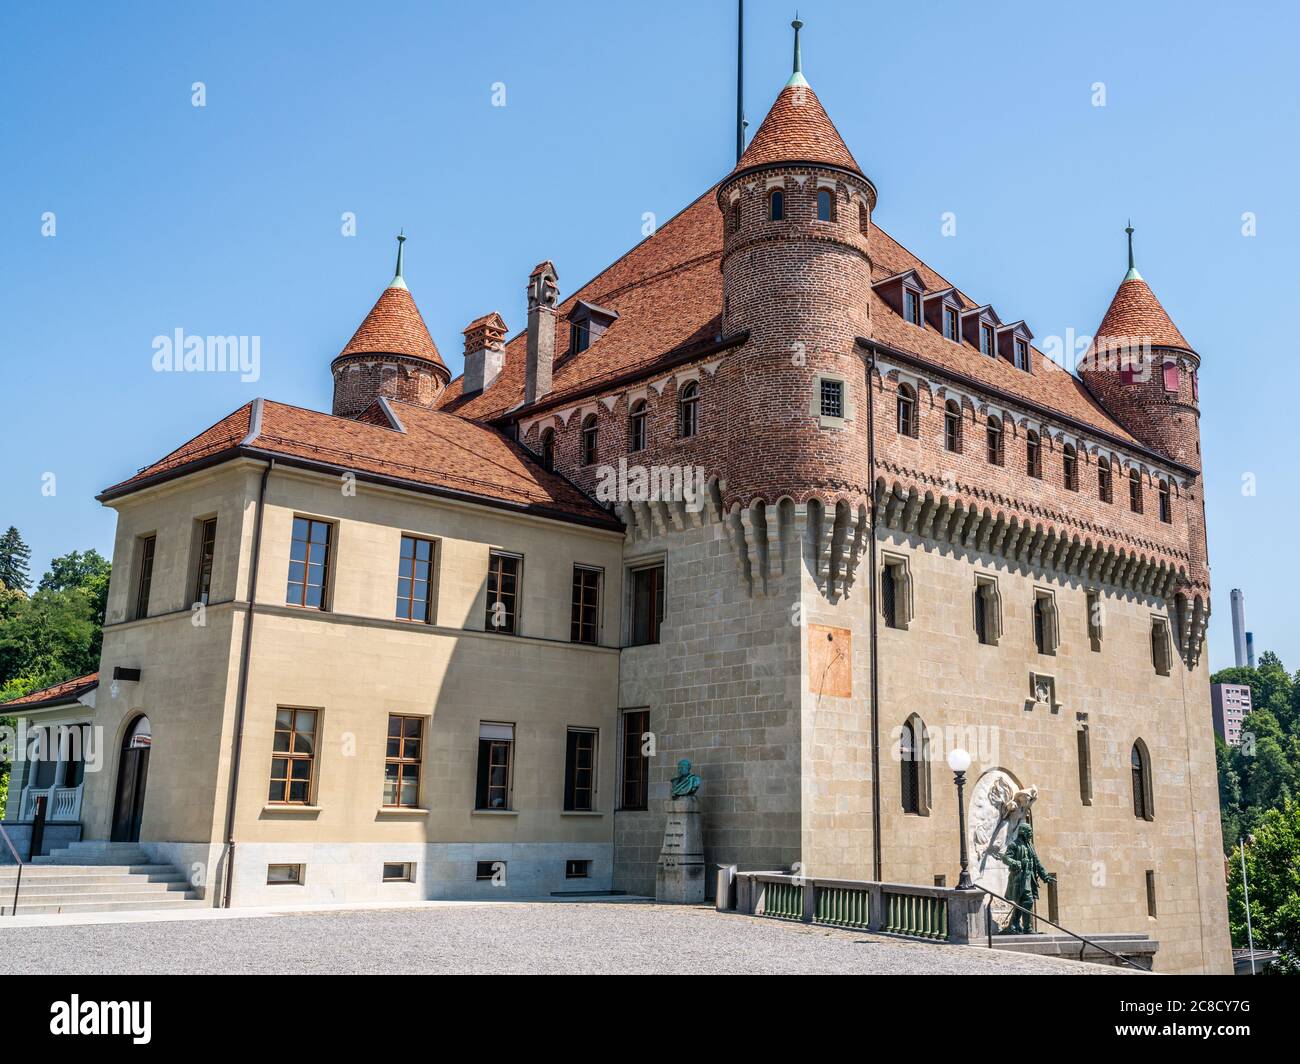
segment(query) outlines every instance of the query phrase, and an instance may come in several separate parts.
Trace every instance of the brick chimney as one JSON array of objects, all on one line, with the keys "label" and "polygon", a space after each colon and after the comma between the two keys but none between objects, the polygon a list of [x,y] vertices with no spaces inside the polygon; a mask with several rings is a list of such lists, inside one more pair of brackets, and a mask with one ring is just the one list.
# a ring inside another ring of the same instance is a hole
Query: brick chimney
[{"label": "brick chimney", "polygon": [[559,301],[558,279],[553,264],[546,260],[533,270],[528,285],[527,348],[526,365],[525,403],[531,403],[548,394],[552,388],[552,372],[555,352],[556,308]]},{"label": "brick chimney", "polygon": [[473,320],[465,330],[463,395],[478,394],[490,387],[502,370],[504,362],[504,341],[507,331],[506,323],[498,313],[494,312]]}]

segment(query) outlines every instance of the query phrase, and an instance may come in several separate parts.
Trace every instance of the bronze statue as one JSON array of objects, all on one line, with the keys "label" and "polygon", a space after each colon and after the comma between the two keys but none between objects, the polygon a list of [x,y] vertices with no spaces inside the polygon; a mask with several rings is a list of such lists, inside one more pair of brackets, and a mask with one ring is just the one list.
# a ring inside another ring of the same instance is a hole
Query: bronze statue
[{"label": "bronze statue", "polygon": [[1021,825],[1007,851],[998,856],[1012,870],[1008,881],[1007,898],[1020,908],[1014,908],[1009,922],[1002,932],[1008,934],[1034,934],[1032,915],[1039,893],[1039,881],[1047,883],[1055,882],[1055,876],[1044,869],[1034,848],[1032,826],[1027,821]]},{"label": "bronze statue", "polygon": [[671,780],[671,792],[673,798],[693,796],[698,790],[701,784],[701,780],[699,776],[691,773],[691,762],[685,758],[677,762],[678,774]]}]

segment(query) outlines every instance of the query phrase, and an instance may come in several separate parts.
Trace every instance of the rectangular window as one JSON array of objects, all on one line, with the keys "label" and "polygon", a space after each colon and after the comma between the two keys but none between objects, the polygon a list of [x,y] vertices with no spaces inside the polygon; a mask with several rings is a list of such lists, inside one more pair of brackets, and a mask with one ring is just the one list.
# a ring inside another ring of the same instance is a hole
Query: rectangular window
[{"label": "rectangular window", "polygon": [[215,540],[217,519],[213,517],[202,521],[198,533],[198,545],[195,584],[193,602],[208,605],[210,598],[215,550]]},{"label": "rectangular window", "polygon": [[137,549],[138,565],[137,588],[134,618],[140,619],[148,616],[154,558],[156,545],[156,534],[140,538]]},{"label": "rectangular window", "polygon": [[582,879],[589,878],[591,862],[590,860],[573,860],[571,859],[566,861],[566,879]]},{"label": "rectangular window", "polygon": [[496,551],[492,551],[490,555],[487,583],[486,626],[488,631],[510,634],[516,633],[518,623],[519,583],[521,560],[519,556]]},{"label": "rectangular window", "polygon": [[1156,619],[1152,621],[1151,636],[1151,646],[1153,667],[1158,675],[1167,676],[1171,674],[1171,657],[1168,624],[1162,619]]},{"label": "rectangular window", "polygon": [[387,862],[383,864],[382,875],[383,882],[413,882],[415,867],[413,863],[407,862],[399,863]]},{"label": "rectangular window", "polygon": [[304,881],[304,864],[268,864],[267,869],[267,885],[301,885]]},{"label": "rectangular window", "polygon": [[280,708],[276,711],[270,784],[268,802],[275,804],[310,804],[314,779],[314,760],[316,748],[317,711],[308,709]]},{"label": "rectangular window", "polygon": [[1086,595],[1087,611],[1087,628],[1089,636],[1091,649],[1094,652],[1100,652],[1102,639],[1103,615],[1103,608],[1100,591],[1088,591]]},{"label": "rectangular window", "polygon": [[649,710],[633,710],[623,713],[622,744],[622,783],[620,808],[626,810],[644,810],[648,808],[648,780],[649,758],[644,749],[649,729]]},{"label": "rectangular window", "polygon": [[383,806],[390,808],[419,808],[424,718],[407,716],[389,715],[386,743]]},{"label": "rectangular window", "polygon": [[1054,878],[1046,884],[1048,908],[1048,920],[1055,924],[1060,924],[1058,880]]},{"label": "rectangular window", "polygon": [[585,812],[594,810],[597,731],[591,729],[569,728],[567,732],[564,795],[564,810]]},{"label": "rectangular window", "polygon": [[842,381],[826,379],[822,379],[820,385],[820,408],[822,417],[831,418],[844,418],[844,385]]},{"label": "rectangular window", "polygon": [[1036,590],[1033,605],[1033,631],[1035,647],[1038,653],[1044,655],[1054,655],[1058,648],[1058,631],[1055,598],[1052,593],[1046,590]]},{"label": "rectangular window", "polygon": [[1015,346],[1016,367],[1023,370],[1029,370],[1029,350],[1028,345],[1024,340],[1016,339]]},{"label": "rectangular window", "polygon": [[660,640],[660,633],[664,612],[664,565],[650,567],[634,570],[632,574],[631,646],[657,644]]},{"label": "rectangular window", "polygon": [[600,597],[602,570],[575,564],[573,573],[571,621],[571,642],[595,645],[599,640]]},{"label": "rectangular window", "polygon": [[294,517],[293,524],[286,601],[290,605],[323,610],[325,606],[326,589],[329,571],[332,528],[328,522],[302,517]]},{"label": "rectangular window", "polygon": [[514,735],[514,725],[485,722],[480,724],[476,795],[476,810],[509,810],[511,806],[512,762]]},{"label": "rectangular window", "polygon": [[505,861],[477,861],[476,866],[476,881],[495,881],[499,875],[503,883],[507,866]]},{"label": "rectangular window", "polygon": [[1081,724],[1076,733],[1078,764],[1079,787],[1081,803],[1085,806],[1090,806],[1092,799],[1092,785],[1090,751],[1090,738],[1087,724]]},{"label": "rectangular window", "polygon": [[958,311],[954,308],[950,307],[945,307],[943,312],[944,326],[944,335],[946,339],[956,342],[960,340],[960,332]]},{"label": "rectangular window", "polygon": [[910,581],[908,566],[905,559],[894,556],[886,556],[882,561],[880,607],[885,626],[895,629],[907,629],[911,618]]},{"label": "rectangular window", "polygon": [[1146,870],[1145,877],[1148,916],[1153,919],[1157,917],[1157,902],[1155,870]]},{"label": "rectangular window", "polygon": [[977,577],[974,598],[974,612],[975,630],[980,644],[997,646],[1001,631],[1000,600],[997,585],[993,579],[988,577]]},{"label": "rectangular window", "polygon": [[430,624],[431,619],[432,583],[435,552],[435,545],[433,541],[403,534],[400,546],[396,606],[396,619]]},{"label": "rectangular window", "polygon": [[904,316],[907,321],[916,325],[920,325],[920,299],[919,294],[912,290],[904,288]]},{"label": "rectangular window", "polygon": [[996,356],[995,332],[991,325],[981,324],[981,353],[992,358]]}]

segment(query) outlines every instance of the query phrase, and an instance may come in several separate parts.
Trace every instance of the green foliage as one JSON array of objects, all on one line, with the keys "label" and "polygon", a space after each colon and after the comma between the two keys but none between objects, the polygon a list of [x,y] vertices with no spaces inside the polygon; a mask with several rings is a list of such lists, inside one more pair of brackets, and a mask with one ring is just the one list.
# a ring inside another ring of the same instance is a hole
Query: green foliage
[{"label": "green foliage", "polygon": [[[1246,872],[1249,889],[1251,931],[1256,948],[1275,949],[1283,953],[1278,970],[1289,973],[1300,971],[1300,803],[1289,799],[1281,807],[1265,811],[1245,846]],[[1232,943],[1239,948],[1247,945],[1245,893],[1241,872],[1241,850],[1235,847],[1231,853],[1228,898]]]},{"label": "green foliage", "polygon": [[23,540],[16,527],[10,526],[0,537],[0,584],[11,590],[26,592],[30,585],[29,567],[30,549]]}]

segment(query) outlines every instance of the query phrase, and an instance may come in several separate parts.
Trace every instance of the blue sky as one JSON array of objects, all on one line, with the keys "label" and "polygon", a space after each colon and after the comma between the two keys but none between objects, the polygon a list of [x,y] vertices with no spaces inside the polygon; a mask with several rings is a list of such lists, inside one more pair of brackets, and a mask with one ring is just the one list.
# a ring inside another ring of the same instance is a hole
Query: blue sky
[{"label": "blue sky", "polygon": [[[112,549],[113,514],[92,497],[256,395],[328,410],[329,366],[391,275],[396,230],[407,231],[407,279],[442,352],[457,373],[463,325],[493,308],[522,327],[526,274],[543,257],[556,261],[563,291],[571,291],[638,240],[646,211],[666,221],[734,164],[734,2],[393,3],[377,4],[5,4],[0,11],[0,349],[5,375],[0,525],[17,524],[33,548],[35,572],[69,549]],[[1294,355],[1300,223],[1296,194],[1300,19],[1293,4],[1119,3],[874,4],[801,0],[805,72],[880,194],[879,224],[954,281],[1045,337],[1093,331],[1124,271],[1123,223],[1134,218],[1140,269],[1204,360],[1201,389],[1214,605],[1210,664],[1231,664],[1228,590],[1242,586],[1256,643],[1300,669],[1290,551],[1298,513],[1292,445],[1300,362]],[[188,334],[259,335],[262,379],[154,372],[152,339],[182,327]],[[754,129],[789,73],[792,3],[748,0],[746,106]],[[943,213],[957,214],[957,236],[941,236]],[[193,82],[205,83],[206,107],[191,106]],[[356,214],[356,236],[341,235],[343,212]],[[56,236],[42,236],[43,213],[54,212]],[[1255,215],[1256,236],[1242,235],[1244,213]],[[55,473],[55,495],[42,494],[43,474]],[[505,107],[493,106],[494,84],[505,84]]]}]

